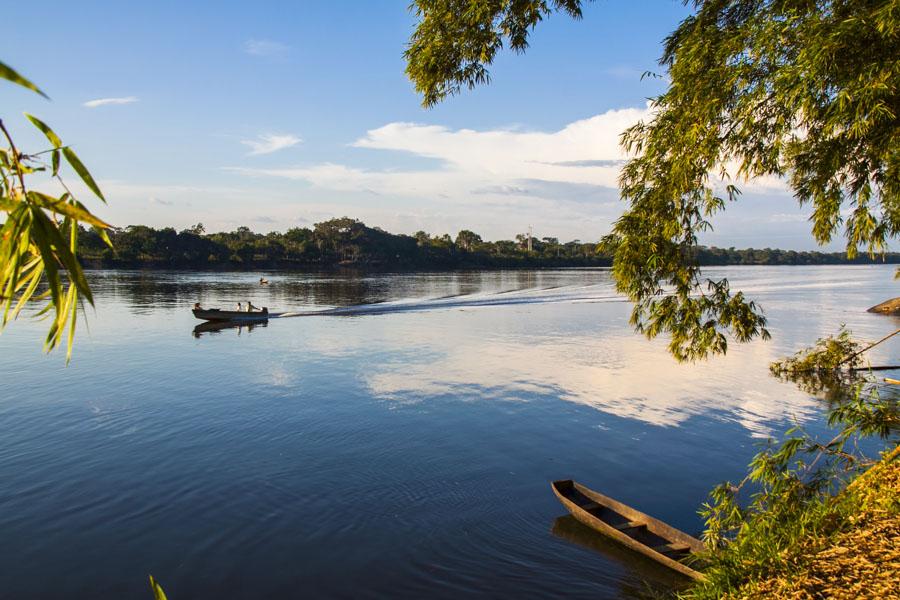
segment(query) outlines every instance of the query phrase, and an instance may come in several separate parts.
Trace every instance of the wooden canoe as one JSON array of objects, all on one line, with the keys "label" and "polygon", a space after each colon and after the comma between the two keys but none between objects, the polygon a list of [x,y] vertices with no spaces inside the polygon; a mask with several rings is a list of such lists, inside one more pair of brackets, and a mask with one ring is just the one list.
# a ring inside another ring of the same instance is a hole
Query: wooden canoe
[{"label": "wooden canoe", "polygon": [[240,311],[229,311],[217,309],[192,309],[193,315],[198,319],[210,321],[254,321],[267,320],[270,316],[268,309],[264,307],[261,311],[248,312]]},{"label": "wooden canoe", "polygon": [[551,483],[553,491],[572,516],[583,524],[615,540],[624,546],[656,561],[683,575],[698,580],[703,579],[703,574],[680,562],[705,549],[704,544],[699,540],[652,517],[570,480],[561,480]]}]

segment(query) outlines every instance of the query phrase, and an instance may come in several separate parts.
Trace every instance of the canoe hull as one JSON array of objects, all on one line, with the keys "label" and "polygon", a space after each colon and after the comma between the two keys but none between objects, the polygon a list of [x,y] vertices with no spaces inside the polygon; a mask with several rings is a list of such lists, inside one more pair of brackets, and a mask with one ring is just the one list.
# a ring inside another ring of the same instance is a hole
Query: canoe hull
[{"label": "canoe hull", "polygon": [[704,544],[695,538],[643,513],[583,486],[571,480],[553,481],[551,486],[555,494],[572,516],[584,525],[607,536],[632,550],[650,558],[667,567],[683,575],[700,581],[705,577],[699,572],[641,542],[590,511],[595,509],[589,509],[575,501],[576,496],[584,497],[596,504],[596,508],[606,509],[610,514],[615,514],[625,522],[638,523],[653,536],[680,547],[686,547],[687,552],[696,553],[704,549]]}]

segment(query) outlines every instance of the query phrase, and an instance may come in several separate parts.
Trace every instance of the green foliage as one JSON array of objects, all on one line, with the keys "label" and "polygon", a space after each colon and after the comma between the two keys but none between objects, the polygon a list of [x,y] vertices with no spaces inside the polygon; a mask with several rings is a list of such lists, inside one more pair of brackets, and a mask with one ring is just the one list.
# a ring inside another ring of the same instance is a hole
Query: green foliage
[{"label": "green foliage", "polygon": [[406,71],[419,93],[423,94],[423,105],[429,107],[451,95],[457,94],[463,86],[470,88],[490,82],[487,67],[505,43],[515,52],[523,52],[528,45],[528,34],[536,24],[555,11],[564,11],[574,18],[581,18],[581,0],[429,0],[415,0],[413,4],[419,23],[410,40],[405,56],[408,62]]},{"label": "green foliage", "polygon": [[[78,255],[94,267],[165,267],[199,268],[237,266],[244,268],[297,268],[347,266],[418,268],[587,266],[611,266],[613,257],[593,243],[583,243],[577,240],[562,243],[556,238],[532,239],[532,252],[527,251],[527,236],[522,235],[516,240],[485,241],[478,233],[463,229],[453,238],[447,234],[433,235],[420,231],[411,236],[390,233],[345,217],[316,225],[312,228],[294,227],[285,232],[255,233],[245,226],[231,232],[207,233],[201,223],[180,231],[170,228],[157,229],[139,225],[107,230],[115,249],[110,248],[102,236],[107,232],[103,229],[83,230],[78,238]],[[700,264],[721,265],[837,264],[874,262],[865,255],[849,260],[841,253],[798,252],[773,249],[725,249],[698,247],[696,256]],[[885,260],[900,263],[900,254],[887,254]]]},{"label": "green foliage", "polygon": [[829,336],[818,339],[813,347],[797,351],[793,356],[771,363],[770,368],[773,373],[778,375],[782,374],[787,375],[807,372],[817,370],[834,370],[844,366],[851,368],[858,366],[862,360],[861,356],[857,355],[861,345],[851,338],[852,332],[842,324],[837,335]]},{"label": "green foliage", "polygon": [[29,80],[22,76],[16,71],[4,63],[0,61],[0,78],[4,79],[31,90],[39,94],[44,97],[49,99],[48,96]]},{"label": "green foliage", "polygon": [[[896,448],[900,429],[900,410],[895,396],[881,397],[873,385],[858,384],[848,399],[829,413],[829,424],[842,429],[833,439],[825,443],[819,442],[797,428],[787,431],[788,437],[778,446],[771,439],[767,447],[753,458],[748,476],[738,485],[727,482],[716,487],[701,512],[707,526],[704,536],[710,550],[702,559],[707,563],[705,580],[686,592],[683,597],[700,599],[719,598],[755,581],[795,572],[803,559],[837,534],[849,528],[860,511],[861,495],[865,490],[858,487],[848,492],[845,485],[874,462],[859,451],[858,441],[864,437],[878,435],[889,449]],[[748,504],[740,501],[746,486],[754,487]]]},{"label": "green foliage", "polygon": [[[799,203],[813,205],[812,234],[819,243],[829,242],[843,225],[849,258],[863,246],[871,253],[881,252],[900,229],[900,130],[897,113],[900,102],[900,5],[891,1],[696,0],[695,11],[666,40],[661,62],[671,83],[667,91],[655,99],[652,121],[638,123],[623,134],[623,147],[633,155],[620,176],[621,195],[630,204],[606,240],[607,251],[615,255],[613,269],[618,289],[635,303],[630,322],[647,336],[670,335],[670,350],[678,360],[694,360],[727,350],[727,333],[739,341],[769,337],[761,309],[739,293],[732,293],[726,280],[702,280],[696,255],[698,234],[711,228],[710,219],[741,193],[733,183],[759,176],[787,177]],[[488,81],[486,68],[506,38],[515,51],[526,48],[528,30],[555,9],[580,17],[581,1],[560,3],[496,1],[423,0],[415,4],[419,23],[407,49],[408,72],[427,107],[458,91]]]},{"label": "green foliage", "polygon": [[455,240],[447,234],[432,236],[425,232],[417,232],[415,236],[399,235],[368,226],[358,220],[343,217],[315,224],[313,228],[293,228],[283,233],[259,234],[243,226],[232,232],[206,233],[202,224],[177,232],[171,228],[156,229],[142,225],[109,231],[116,249],[110,249],[96,231],[83,231],[79,238],[79,252],[82,258],[97,266],[192,267],[239,265],[249,268],[271,268],[349,266],[428,268],[544,266],[610,266],[611,258],[598,253],[594,244],[571,242],[564,245],[532,239],[533,251],[529,253],[513,241],[485,241],[476,232],[461,230]]},{"label": "green foliage", "polygon": [[[38,315],[52,317],[44,348],[49,351],[58,346],[65,337],[67,341],[67,360],[71,357],[80,299],[93,303],[91,291],[77,257],[78,239],[82,223],[91,226],[99,239],[109,242],[104,230],[109,226],[94,215],[68,190],[59,173],[61,156],[102,201],[103,196],[90,174],[77,156],[48,125],[36,117],[26,114],[27,119],[50,141],[51,148],[31,154],[20,152],[2,119],[0,125],[7,147],[0,149],[0,210],[7,216],[0,229],[0,303],[3,313],[0,322],[0,332],[32,300],[48,300]],[[26,182],[33,174],[49,170],[50,175],[67,191],[58,198],[30,188]],[[36,86],[9,67],[0,62],[0,77],[45,96]],[[47,164],[43,158],[49,154],[51,162]]]}]

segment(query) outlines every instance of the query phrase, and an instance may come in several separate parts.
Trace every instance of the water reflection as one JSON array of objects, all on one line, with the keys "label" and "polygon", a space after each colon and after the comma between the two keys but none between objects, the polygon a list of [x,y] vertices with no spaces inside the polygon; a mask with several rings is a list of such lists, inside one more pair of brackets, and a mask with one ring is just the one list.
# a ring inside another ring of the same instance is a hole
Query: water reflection
[{"label": "water reflection", "polygon": [[[769,422],[793,418],[802,422],[818,414],[817,400],[767,376],[764,365],[776,357],[771,346],[760,343],[735,349],[731,354],[697,365],[679,365],[668,356],[662,343],[650,343],[639,337],[599,331],[578,335],[536,337],[528,340],[498,337],[484,338],[465,330],[420,331],[418,344],[434,348],[440,339],[441,355],[407,355],[402,363],[377,364],[365,378],[374,395],[400,402],[421,402],[428,398],[449,394],[459,395],[476,389],[498,399],[525,400],[534,395],[550,395],[610,414],[660,426],[678,426],[695,415],[714,411],[739,422],[756,437],[770,435]],[[398,352],[408,344],[407,331],[384,331],[379,343]],[[733,383],[745,380],[750,365],[762,372],[752,387]]]},{"label": "water reflection", "polygon": [[193,328],[192,333],[195,338],[200,338],[205,334],[216,334],[226,329],[237,329],[237,335],[240,336],[245,329],[248,334],[258,327],[264,328],[268,326],[268,321],[207,321],[197,325]]},{"label": "water reflection", "polygon": [[[110,301],[124,303],[135,314],[148,314],[156,310],[181,309],[200,301],[204,305],[222,304],[230,306],[237,302],[250,302],[260,306],[269,306],[272,312],[308,308],[342,307],[413,298],[434,298],[525,290],[563,285],[571,281],[571,274],[563,271],[519,271],[497,272],[471,271],[424,274],[397,274],[359,273],[344,270],[337,272],[307,273],[264,273],[269,285],[259,286],[259,273],[216,272],[196,273],[173,271],[89,271],[88,276],[94,293]],[[611,285],[608,270],[594,269],[581,274],[578,278],[584,282]]]},{"label": "water reflection", "polygon": [[554,519],[550,531],[554,536],[599,555],[611,562],[620,564],[636,578],[638,582],[623,580],[620,592],[622,598],[648,598],[647,590],[636,583],[643,582],[652,589],[665,590],[677,590],[690,586],[690,580],[639,553],[635,552],[583,525],[570,515],[566,515]]}]

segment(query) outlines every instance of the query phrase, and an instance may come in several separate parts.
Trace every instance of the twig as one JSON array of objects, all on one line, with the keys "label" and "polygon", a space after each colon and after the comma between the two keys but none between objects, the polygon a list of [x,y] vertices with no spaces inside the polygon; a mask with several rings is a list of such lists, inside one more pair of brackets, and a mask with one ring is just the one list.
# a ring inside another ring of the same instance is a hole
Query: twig
[{"label": "twig", "polygon": [[8,141],[15,161],[16,170],[21,186],[21,190],[24,197],[26,190],[23,173],[20,164],[20,156],[10,135],[3,123],[2,119],[0,119],[0,128]]},{"label": "twig", "polygon": [[871,344],[865,348],[854,353],[844,359],[838,363],[838,367],[851,360],[857,356],[865,352],[887,340],[896,335],[900,332],[899,328],[892,333],[875,342]]}]

